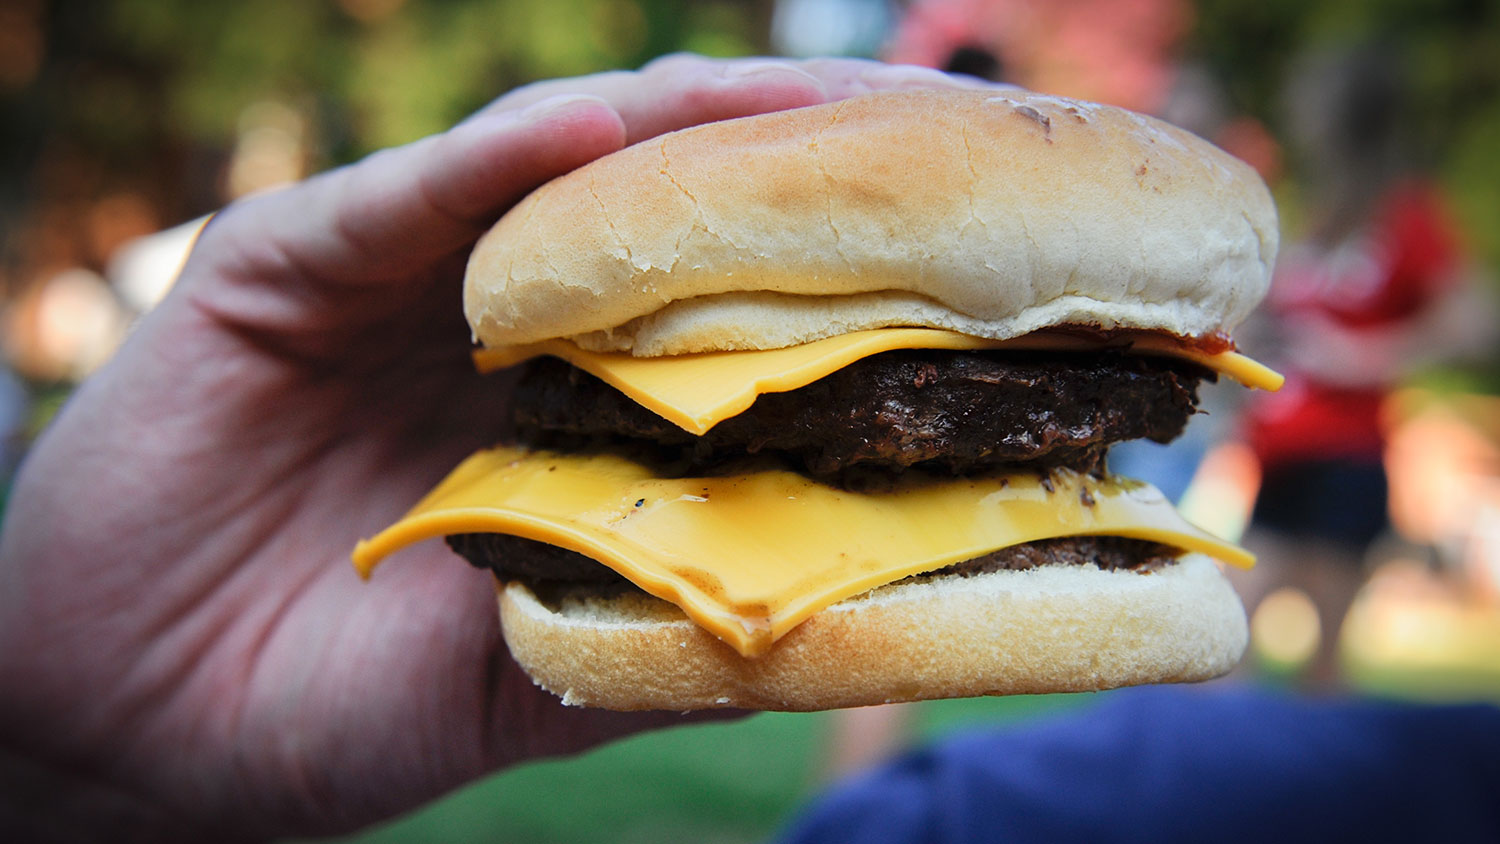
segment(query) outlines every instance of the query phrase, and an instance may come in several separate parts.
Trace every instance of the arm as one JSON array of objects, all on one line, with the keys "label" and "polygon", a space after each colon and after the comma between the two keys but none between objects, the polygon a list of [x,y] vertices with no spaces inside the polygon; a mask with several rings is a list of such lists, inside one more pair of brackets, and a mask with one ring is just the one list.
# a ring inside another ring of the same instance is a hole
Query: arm
[{"label": "arm", "polygon": [[347,830],[398,813],[493,769],[539,755],[569,752],[680,717],[565,710],[522,675],[503,650],[487,579],[433,544],[363,584],[347,562],[352,543],[397,516],[464,454],[494,438],[507,404],[506,379],[474,375],[458,304],[462,262],[475,237],[532,187],[635,140],[702,121],[817,103],[880,87],[951,83],[936,73],[857,62],[723,62],[676,55],[636,71],[539,84],[508,94],[451,130],[230,207],[206,226],[174,289],[104,369],[82,386],[32,452],[17,480],[0,541],[0,762],[6,784],[46,782],[45,799],[6,787],[0,820],[40,836],[253,838]]}]

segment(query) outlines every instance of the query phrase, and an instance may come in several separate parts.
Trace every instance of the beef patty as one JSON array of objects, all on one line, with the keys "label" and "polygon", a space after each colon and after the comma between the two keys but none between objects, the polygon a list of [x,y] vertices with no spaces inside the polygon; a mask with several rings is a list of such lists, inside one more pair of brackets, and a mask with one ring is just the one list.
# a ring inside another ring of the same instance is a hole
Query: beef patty
[{"label": "beef patty", "polygon": [[673,453],[688,474],[746,454],[776,453],[792,460],[818,479],[837,479],[851,469],[899,470],[916,466],[959,474],[1010,466],[1067,467],[1086,472],[1100,472],[1107,444],[1141,437],[1164,443],[1176,438],[1197,408],[1197,384],[1214,373],[1193,364],[1172,359],[1115,353],[971,352],[915,350],[889,352],[866,358],[795,391],[762,394],[746,412],[722,421],[703,436],[694,436],[639,405],[599,379],[558,359],[534,360],[516,391],[516,425],[521,440],[538,447],[571,447],[583,440],[623,439],[650,442]]},{"label": "beef patty", "polygon": [[[910,467],[958,473],[1020,468],[1040,470],[1061,466],[1084,472],[1103,472],[1103,456],[1109,443],[1142,437],[1165,443],[1177,436],[1197,408],[1197,384],[1214,373],[1188,362],[1120,353],[990,352],[914,350],[889,352],[866,358],[797,390],[761,395],[747,411],[721,422],[703,436],[692,435],[641,406],[596,377],[553,357],[533,360],[517,388],[515,418],[517,437],[530,446],[572,449],[581,445],[622,444],[687,474],[708,471],[751,455],[770,455],[797,463],[813,476],[847,485],[865,470],[894,475]],[[551,545],[502,534],[467,534],[447,537],[450,547],[477,567],[493,570],[501,580],[522,580],[545,594],[580,586],[606,593],[637,589],[614,570],[583,555]],[[1093,565],[1103,569],[1149,570],[1170,563],[1179,552],[1151,541],[1087,536],[1044,540],[1003,549],[945,568],[936,573],[967,575],[1052,564]]]},{"label": "beef patty", "polygon": [[[520,580],[540,593],[585,585],[595,594],[610,594],[638,588],[612,569],[582,554],[544,543],[502,534],[463,534],[446,537],[449,546],[476,567],[492,569],[501,581]],[[1082,536],[1043,540],[1005,548],[914,578],[940,574],[974,575],[1004,570],[1024,570],[1050,564],[1073,565],[1094,565],[1101,569],[1147,571],[1170,563],[1181,553],[1159,543],[1111,536]]]}]

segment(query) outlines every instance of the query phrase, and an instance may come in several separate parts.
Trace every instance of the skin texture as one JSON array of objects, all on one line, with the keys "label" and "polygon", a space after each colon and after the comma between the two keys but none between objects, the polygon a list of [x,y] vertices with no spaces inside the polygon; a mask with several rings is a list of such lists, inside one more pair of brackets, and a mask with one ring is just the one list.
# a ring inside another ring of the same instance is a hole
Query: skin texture
[{"label": "skin texture", "polygon": [[347,560],[352,544],[397,517],[467,452],[483,444],[505,411],[509,380],[473,374],[458,301],[464,256],[476,237],[527,190],[632,141],[700,122],[827,101],[879,88],[964,84],[924,70],[850,61],[717,61],[675,55],[635,71],[535,84],[502,97],[451,130],[227,208],[206,227],[173,292],[140,325],[115,358],[80,389],[35,447],[17,479],[0,539],[0,829],[26,838],[239,840],[349,830],[397,814],[500,767],[685,719],[673,713],[631,715],[565,708],[516,669],[499,638],[491,584],[437,542],[410,550],[362,583]]}]

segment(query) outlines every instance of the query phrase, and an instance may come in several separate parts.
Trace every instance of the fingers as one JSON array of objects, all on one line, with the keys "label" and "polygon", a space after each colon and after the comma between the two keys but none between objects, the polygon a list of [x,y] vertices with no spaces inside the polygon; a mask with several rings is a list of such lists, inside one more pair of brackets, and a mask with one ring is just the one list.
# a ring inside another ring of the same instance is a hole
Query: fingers
[{"label": "fingers", "polygon": [[525,86],[499,99],[481,111],[481,115],[515,108],[564,92],[580,92],[600,97],[619,113],[627,129],[627,143],[632,143],[680,128],[706,122],[821,103],[828,98],[820,79],[786,62],[759,61],[725,62],[693,56],[673,56],[650,63],[638,71],[605,73],[573,80],[555,80]]},{"label": "fingers", "polygon": [[831,101],[877,91],[934,88],[960,88],[991,87],[990,83],[967,77],[956,77],[931,68],[912,65],[892,65],[870,60],[839,58],[823,58],[802,61],[800,66],[824,82]]},{"label": "fingers", "polygon": [[264,281],[292,275],[297,282],[364,283],[405,279],[471,242],[504,210],[538,185],[625,145],[625,130],[619,115],[599,97],[574,94],[548,97],[525,106],[474,117],[448,132],[372,155],[359,163],[318,176],[290,189],[259,198],[229,211],[233,226],[225,220],[205,231],[205,239],[231,238],[233,248],[216,252],[235,256],[242,274]]},{"label": "fingers", "polygon": [[701,123],[823,103],[873,91],[920,87],[958,87],[975,85],[977,81],[955,78],[929,68],[886,64],[860,59],[823,59],[804,61],[765,59],[718,60],[682,53],[661,58],[634,72],[612,72],[574,79],[548,81],[525,86],[498,99],[478,114],[501,112],[564,93],[587,93],[608,102],[620,115],[627,128],[627,142],[632,143],[670,131]]},{"label": "fingers", "polygon": [[205,240],[235,247],[217,254],[231,255],[241,276],[264,282],[380,283],[407,279],[468,244],[513,203],[540,184],[632,142],[699,123],[822,103],[872,91],[920,87],[961,87],[982,84],[924,68],[850,59],[823,59],[798,62],[766,59],[720,60],[676,54],[652,62],[640,70],[537,83],[505,95],[448,132],[375,155],[282,192],[235,207],[205,232]]}]

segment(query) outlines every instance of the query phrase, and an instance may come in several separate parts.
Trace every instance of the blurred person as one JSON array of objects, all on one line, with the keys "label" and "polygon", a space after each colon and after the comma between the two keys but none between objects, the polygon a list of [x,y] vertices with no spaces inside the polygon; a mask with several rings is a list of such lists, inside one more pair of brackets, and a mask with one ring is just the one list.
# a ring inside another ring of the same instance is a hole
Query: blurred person
[{"label": "blurred person", "polygon": [[1245,418],[1247,439],[1262,465],[1262,480],[1246,544],[1261,557],[1257,570],[1239,578],[1249,606],[1277,587],[1291,585],[1307,593],[1317,607],[1322,638],[1303,679],[1312,689],[1335,690],[1341,687],[1337,641],[1342,619],[1363,580],[1364,553],[1388,526],[1382,407],[1389,392],[1416,366],[1474,336],[1486,310],[1464,294],[1462,257],[1455,229],[1432,182],[1409,168],[1400,136],[1407,121],[1403,75],[1397,51],[1380,45],[1318,52],[1297,64],[1287,87],[1289,141],[1307,190],[1305,235],[1283,250],[1265,307],[1257,346],[1288,378],[1279,393],[1256,395]]},{"label": "blurred person", "polygon": [[950,74],[961,74],[991,81],[999,82],[1005,79],[1004,63],[994,50],[977,45],[962,44],[953,48],[939,68]]},{"label": "blurred person", "polygon": [[628,714],[566,708],[519,671],[502,643],[486,573],[450,562],[440,546],[367,584],[347,560],[354,541],[397,517],[460,458],[486,442],[506,409],[508,381],[475,375],[459,302],[464,258],[478,235],[532,188],[624,145],[699,122],[820,103],[875,89],[966,84],[931,70],[849,60],[723,61],[676,55],[627,72],[539,83],[508,93],[449,131],[226,208],[206,226],[172,290],[137,326],[119,352],[74,395],[22,464],[0,534],[0,836],[8,840],[249,840],[350,830],[402,812],[497,768],[685,719],[673,713]]},{"label": "blurred person", "polygon": [[[936,67],[993,79],[1001,77],[1034,91],[1101,102],[1150,113],[1159,111],[1173,79],[1172,52],[1191,26],[1194,11],[1188,0],[917,0],[909,5],[883,55],[887,60]],[[1000,63],[990,71],[984,53]]]}]

